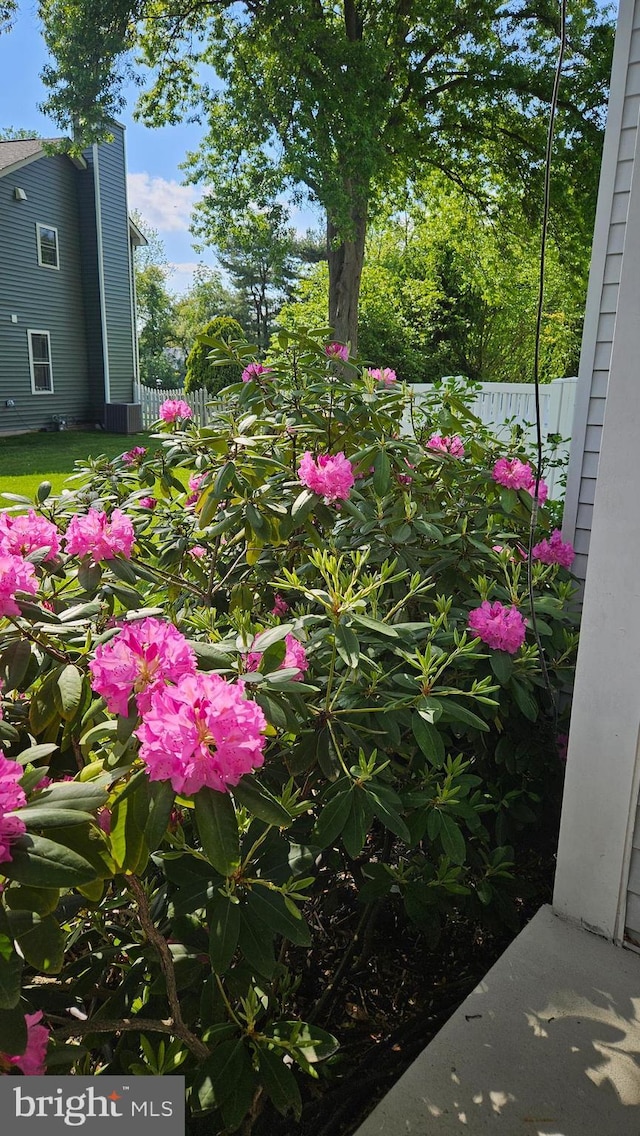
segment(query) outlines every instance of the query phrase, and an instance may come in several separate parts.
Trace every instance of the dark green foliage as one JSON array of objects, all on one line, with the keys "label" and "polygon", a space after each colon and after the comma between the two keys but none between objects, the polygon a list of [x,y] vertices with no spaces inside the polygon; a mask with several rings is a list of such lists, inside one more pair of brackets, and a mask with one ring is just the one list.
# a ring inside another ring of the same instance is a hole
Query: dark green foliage
[{"label": "dark green foliage", "polygon": [[216,367],[209,359],[213,347],[207,340],[214,339],[229,342],[241,340],[243,336],[242,328],[236,320],[227,316],[219,316],[209,322],[199,335],[187,358],[184,392],[205,388],[212,395],[240,379],[242,368],[232,361]]}]

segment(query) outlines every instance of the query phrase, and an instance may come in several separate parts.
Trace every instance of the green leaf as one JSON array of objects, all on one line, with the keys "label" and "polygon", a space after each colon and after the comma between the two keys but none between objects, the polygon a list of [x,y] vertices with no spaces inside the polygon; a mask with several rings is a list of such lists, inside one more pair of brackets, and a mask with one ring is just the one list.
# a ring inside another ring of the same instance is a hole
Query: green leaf
[{"label": "green leaf", "polygon": [[342,831],[351,810],[352,796],[351,788],[347,787],[321,806],[320,812],[314,827],[312,841],[323,848],[334,842]]},{"label": "green leaf", "polygon": [[256,508],[251,502],[247,502],[246,507],[246,519],[251,529],[259,540],[265,542],[269,540],[271,536],[271,529],[268,521]]},{"label": "green leaf", "polygon": [[[137,583],[137,575],[132,565],[124,557],[113,557],[108,560],[107,565],[113,574],[120,580],[126,584],[133,586]],[[183,485],[180,485],[181,490]]]},{"label": "green leaf", "polygon": [[538,716],[538,707],[536,701],[529,691],[515,679],[510,682],[510,689],[513,693],[514,699],[518,707],[524,716],[531,721],[536,721]]},{"label": "green leaf", "polygon": [[501,685],[506,685],[513,673],[513,660],[510,654],[504,651],[495,650],[491,655],[490,660],[491,668]]},{"label": "green leaf", "polygon": [[201,1111],[208,1111],[216,1106],[220,1107],[232,1092],[235,1079],[240,1075],[243,1063],[244,1046],[242,1040],[232,1039],[217,1045],[211,1055],[201,1065],[194,1081],[193,1094]]},{"label": "green leaf", "polygon": [[[27,1045],[27,1028],[24,1009],[18,1004],[11,1008],[0,1008],[0,1052],[12,1056],[17,1056],[24,1053]],[[0,983],[2,971],[0,962]]]},{"label": "green leaf", "polygon": [[390,465],[388,456],[385,449],[379,449],[374,458],[373,465],[374,469],[373,484],[374,491],[378,497],[383,497],[388,491],[390,483]]},{"label": "green leaf", "polygon": [[249,648],[250,651],[255,651],[264,652],[275,643],[284,639],[293,630],[293,624],[287,623],[269,629],[256,636]]},{"label": "green leaf", "polygon": [[24,679],[28,669],[32,654],[30,642],[26,638],[14,640],[0,655],[0,679],[3,689],[8,692],[19,688]]},{"label": "green leaf", "polygon": [[508,488],[501,488],[499,494],[500,500],[503,510],[506,514],[510,514],[515,507],[518,500],[518,496],[515,490]]},{"label": "green leaf", "polygon": [[377,633],[386,637],[395,639],[399,638],[398,633],[395,628],[387,624],[364,615],[353,614],[353,621],[363,628]]},{"label": "green leaf", "polygon": [[443,764],[445,759],[445,745],[441,734],[437,727],[425,720],[419,712],[415,712],[412,716],[412,728],[414,736],[422,752],[432,765],[439,769]]},{"label": "green leaf", "polygon": [[4,899],[8,908],[12,910],[26,910],[35,912],[41,916],[52,913],[58,905],[60,894],[60,890],[56,888],[38,888],[23,886],[7,888],[4,893]]},{"label": "green leaf", "polygon": [[222,1104],[221,1111],[225,1131],[236,1132],[253,1103],[257,1085],[255,1074],[253,1073],[248,1052],[243,1047],[241,1062],[235,1071],[235,1077],[231,1091]]},{"label": "green leaf", "polygon": [[296,1119],[300,1119],[302,1108],[302,1102],[297,1082],[291,1070],[284,1064],[280,1051],[276,1052],[259,1043],[258,1050],[260,1075],[267,1093],[276,1109],[283,1115],[291,1109]]},{"label": "green leaf", "polygon": [[342,831],[342,842],[349,856],[354,859],[361,854],[373,817],[373,811],[367,797],[360,786],[352,791],[352,808]]},{"label": "green leaf", "polygon": [[217,893],[208,907],[209,933],[209,951],[213,969],[220,975],[224,974],[228,969],[238,944],[240,928],[240,906],[238,902],[233,902],[226,896]]},{"label": "green leaf", "polygon": [[351,668],[357,667],[360,656],[360,644],[357,636],[351,627],[341,622],[336,629],[336,644],[338,653],[345,663]]},{"label": "green leaf", "polygon": [[24,822],[29,831],[42,829],[59,828],[88,823],[93,820],[92,814],[81,811],[62,808],[44,803],[35,802],[15,811],[12,815],[17,817]]},{"label": "green leaf", "polygon": [[239,838],[237,820],[233,803],[229,795],[204,787],[194,796],[195,814],[198,830],[204,851],[213,867],[225,877],[231,875],[240,865]]},{"label": "green leaf", "polygon": [[265,925],[261,920],[257,920],[252,912],[244,904],[240,906],[240,927],[238,944],[247,961],[256,973],[267,978],[271,978],[275,969],[275,960],[273,954],[273,934],[265,934]]},{"label": "green leaf", "polygon": [[247,898],[247,907],[253,917],[262,922],[272,931],[287,938],[297,945],[306,946],[310,945],[311,939],[309,929],[302,915],[295,906],[293,911],[287,904],[282,894],[269,888],[265,885],[255,884]]},{"label": "green leaf", "polygon": [[268,824],[280,827],[289,827],[292,822],[292,817],[277,798],[253,776],[245,775],[231,791],[234,798],[254,815]]},{"label": "green leaf", "polygon": [[443,710],[442,718],[451,721],[461,722],[467,725],[484,732],[488,732],[490,728],[487,722],[479,717],[456,700],[448,697],[442,704]]},{"label": "green leaf", "polygon": [[402,807],[400,800],[393,791],[370,780],[363,786],[362,790],[369,800],[376,815],[388,829],[394,833],[409,846],[411,842],[411,836],[406,824],[398,811],[398,807]]},{"label": "green leaf", "polygon": [[81,562],[78,572],[78,581],[83,590],[88,594],[92,594],[99,588],[102,578],[102,567],[98,564],[94,564],[87,558]]},{"label": "green leaf", "polygon": [[12,860],[2,865],[3,874],[14,881],[31,886],[48,888],[63,887],[71,888],[93,880],[96,874],[92,865],[82,856],[64,845],[38,835],[24,834],[12,846]]},{"label": "green leaf", "polygon": [[128,792],[123,792],[112,805],[109,841],[112,855],[118,870],[137,872],[146,861],[147,851],[144,839],[144,831],[149,812],[149,786],[146,779],[136,783],[135,788]]},{"label": "green leaf", "polygon": [[14,946],[14,939],[7,916],[4,908],[0,907],[0,1010],[11,1010],[18,1004],[21,992],[21,978],[23,966],[23,961],[16,952]]},{"label": "green leaf", "polygon": [[292,520],[297,524],[302,524],[307,517],[311,512],[317,500],[317,495],[305,488],[298,496],[294,502],[292,507],[291,514]]},{"label": "green leaf", "polygon": [[313,1064],[332,1056],[339,1049],[339,1043],[333,1035],[315,1025],[295,1020],[282,1020],[273,1023],[265,1032],[271,1037],[289,1042],[303,1057],[308,1063]]},{"label": "green leaf", "polygon": [[65,935],[57,920],[51,915],[41,917],[34,912],[19,910],[11,912],[9,919],[12,932],[26,961],[38,971],[48,974],[57,974],[62,970],[64,959]]},{"label": "green leaf", "polygon": [[170,782],[166,781],[154,781],[149,783],[149,810],[144,829],[144,836],[146,844],[150,852],[156,851],[166,832],[174,805],[175,793]]},{"label": "green leaf", "polygon": [[463,864],[466,857],[466,847],[464,838],[460,829],[456,823],[449,815],[440,810],[441,825],[440,838],[443,849],[445,853],[454,864]]}]

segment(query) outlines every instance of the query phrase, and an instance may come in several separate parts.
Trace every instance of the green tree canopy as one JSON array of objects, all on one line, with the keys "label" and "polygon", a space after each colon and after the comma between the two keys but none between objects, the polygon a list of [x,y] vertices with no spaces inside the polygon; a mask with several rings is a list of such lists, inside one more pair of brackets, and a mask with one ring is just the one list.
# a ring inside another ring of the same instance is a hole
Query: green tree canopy
[{"label": "green tree canopy", "polygon": [[[52,92],[46,107],[63,126],[73,125],[80,136],[95,135],[122,106],[124,80],[134,72],[132,51],[149,67],[150,82],[140,97],[139,114],[150,125],[182,121],[185,114],[204,113],[208,125],[200,151],[187,159],[191,178],[207,184],[210,207],[220,218],[235,218],[250,206],[260,208],[273,202],[281,191],[306,192],[326,211],[330,318],[340,339],[356,341],[358,299],[367,227],[389,187],[413,179],[431,167],[480,197],[487,197],[498,174],[533,197],[537,188],[559,27],[559,8],[550,0],[509,0],[498,8],[491,0],[341,0],[333,5],[320,0],[254,0],[198,4],[177,0],[163,10],[152,0],[40,0],[47,42],[55,61],[44,77]],[[566,185],[575,182],[579,209],[595,197],[603,112],[612,41],[610,22],[594,0],[572,4],[557,150]],[[223,86],[203,80],[202,67],[212,68]]]},{"label": "green tree canopy", "polygon": [[235,319],[225,316],[219,316],[200,329],[200,335],[193,346],[187,359],[185,386],[185,392],[205,388],[212,396],[228,385],[239,381],[241,376],[241,368],[233,362],[217,366],[209,359],[212,349],[212,340],[223,340],[228,343],[242,341],[244,337],[243,329]]}]

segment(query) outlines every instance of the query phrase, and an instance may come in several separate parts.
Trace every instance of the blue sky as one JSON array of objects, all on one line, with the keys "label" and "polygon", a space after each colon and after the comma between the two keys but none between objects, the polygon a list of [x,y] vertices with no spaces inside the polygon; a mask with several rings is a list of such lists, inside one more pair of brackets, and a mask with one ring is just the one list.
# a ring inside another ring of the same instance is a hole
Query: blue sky
[{"label": "blue sky", "polygon": [[[196,148],[203,128],[194,123],[151,130],[133,121],[132,113],[136,92],[131,91],[126,111],[118,116],[127,128],[126,142],[129,177],[129,207],[137,210],[160,233],[171,268],[168,283],[170,289],[178,294],[190,286],[194,268],[200,263],[215,265],[215,258],[211,252],[195,253],[188,227],[192,207],[200,192],[197,187],[181,185],[183,175],[179,167],[187,151]],[[0,128],[10,127],[31,129],[44,136],[56,136],[57,126],[37,110],[48,94],[39,76],[46,59],[46,49],[40,33],[35,7],[27,1],[20,5],[18,17],[11,32],[0,35]],[[310,215],[298,218],[303,230],[314,222]]]}]

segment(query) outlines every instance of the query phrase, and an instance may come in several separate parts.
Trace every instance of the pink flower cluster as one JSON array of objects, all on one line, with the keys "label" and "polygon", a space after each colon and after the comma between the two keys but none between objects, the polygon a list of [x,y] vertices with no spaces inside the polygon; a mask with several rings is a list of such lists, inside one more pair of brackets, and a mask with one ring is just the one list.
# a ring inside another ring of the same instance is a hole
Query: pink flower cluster
[{"label": "pink flower cluster", "polygon": [[190,492],[186,499],[185,506],[190,506],[197,503],[201,486],[204,481],[206,476],[206,472],[191,475],[188,481],[188,485]]},{"label": "pink flower cluster", "polygon": [[19,763],[0,755],[0,863],[12,861],[11,843],[25,831],[26,827],[24,822],[19,818],[8,815],[26,804],[26,798],[19,782],[25,772]]},{"label": "pink flower cluster", "polygon": [[94,658],[89,665],[92,678],[92,689],[104,698],[110,713],[127,716],[129,701],[134,695],[139,713],[144,714],[149,708],[152,695],[158,690],[163,690],[168,682],[177,683],[183,676],[195,673],[196,662],[194,652],[183,635],[171,624],[152,617],[124,626],[108,643],[97,645]]},{"label": "pink flower cluster", "polygon": [[151,694],[150,707],[136,733],[141,743],[140,754],[147,768],[151,780],[169,780],[176,792],[191,796],[205,785],[223,793],[244,775],[261,766],[264,761],[266,719],[259,705],[245,697],[242,681],[232,684],[216,674],[198,674],[184,676],[175,686],[157,689]]},{"label": "pink flower cluster", "polygon": [[19,592],[34,595],[37,590],[37,582],[34,566],[19,555],[3,554],[0,547],[0,616],[20,616],[20,609],[15,601],[15,595]]},{"label": "pink flower cluster", "polygon": [[367,375],[375,381],[382,383],[389,388],[397,382],[397,376],[395,370],[388,368],[367,369]]},{"label": "pink flower cluster", "polygon": [[146,447],[137,446],[122,454],[122,460],[128,465],[133,465],[140,461],[142,457],[146,454]]},{"label": "pink flower cluster", "polygon": [[159,409],[159,417],[164,421],[168,423],[174,422],[178,419],[191,419],[193,415],[191,407],[183,399],[168,399],[163,402]]},{"label": "pink flower cluster", "polygon": [[479,608],[474,609],[469,613],[468,626],[480,639],[493,649],[501,650],[514,655],[523,644],[526,632],[526,623],[519,611],[514,607],[507,608],[498,601],[491,603],[484,601]]},{"label": "pink flower cluster", "polygon": [[571,543],[563,541],[560,530],[555,529],[549,539],[544,539],[532,548],[532,554],[534,558],[546,564],[557,564],[569,569],[575,556],[575,552]]},{"label": "pink flower cluster", "polygon": [[272,372],[272,369],[257,362],[252,362],[243,370],[241,378],[244,383],[248,382],[258,378],[263,375],[271,376]]},{"label": "pink flower cluster", "polygon": [[434,433],[427,443],[427,448],[434,451],[448,453],[457,458],[462,458],[465,453],[464,446],[459,436],[443,436],[438,433]]},{"label": "pink flower cluster", "polygon": [[38,1011],[33,1014],[26,1014],[25,1019],[27,1030],[27,1041],[25,1052],[20,1055],[10,1055],[0,1054],[3,1060],[21,1070],[24,1075],[43,1075],[46,1070],[46,1054],[49,1037],[49,1030],[41,1024],[44,1012]]},{"label": "pink flower cluster", "polygon": [[[502,486],[516,490],[525,489],[533,496],[535,491],[535,476],[531,466],[528,462],[523,462],[516,458],[512,459],[502,458],[495,463],[492,473],[492,479]],[[543,505],[548,495],[548,488],[545,482],[541,479],[538,486],[538,502]]]},{"label": "pink flower cluster", "polygon": [[306,450],[298,466],[298,475],[301,483],[314,492],[324,497],[325,503],[329,503],[339,499],[346,500],[355,481],[352,464],[345,456],[343,452],[333,455],[320,455],[315,462],[310,452]]},{"label": "pink flower cluster", "polygon": [[332,343],[326,344],[324,348],[325,355],[330,359],[335,360],[340,360],[343,362],[347,362],[349,358],[349,350],[348,346],[333,341]]},{"label": "pink flower cluster", "polygon": [[75,515],[70,521],[66,535],[66,552],[81,557],[88,555],[95,563],[113,558],[118,552],[129,559],[135,538],[134,530],[130,518],[117,509],[113,510],[110,520],[106,513],[92,509],[85,515]]},{"label": "pink flower cluster", "polygon": [[[285,640],[286,652],[282,663],[279,669],[297,669],[299,673],[295,676],[294,681],[300,681],[309,665],[305,649],[301,643],[292,634],[287,634]],[[244,665],[247,672],[258,671],[263,653],[258,650],[247,654],[244,659]]]},{"label": "pink flower cluster", "polygon": [[139,499],[138,503],[140,507],[146,509],[151,510],[155,509],[157,503],[157,499],[150,496],[146,496]]},{"label": "pink flower cluster", "polygon": [[0,512],[0,554],[21,555],[25,556],[44,548],[48,549],[45,559],[49,560],[54,558],[60,550],[60,539],[58,531],[54,524],[30,509],[27,515],[12,517],[5,512]]},{"label": "pink flower cluster", "polygon": [[274,597],[274,605],[271,612],[275,617],[283,617],[289,610],[289,605],[279,593],[276,593]]}]

